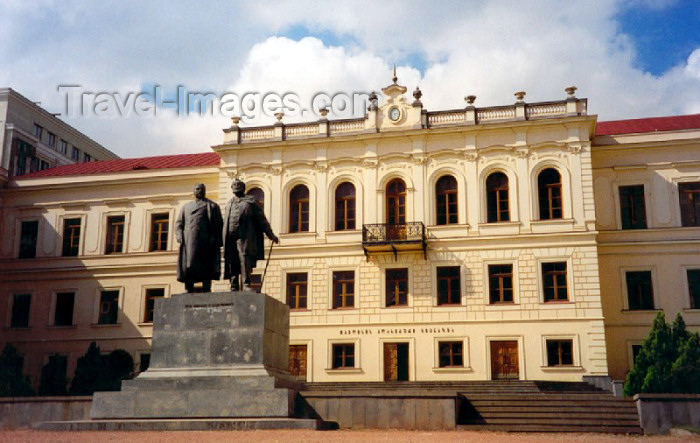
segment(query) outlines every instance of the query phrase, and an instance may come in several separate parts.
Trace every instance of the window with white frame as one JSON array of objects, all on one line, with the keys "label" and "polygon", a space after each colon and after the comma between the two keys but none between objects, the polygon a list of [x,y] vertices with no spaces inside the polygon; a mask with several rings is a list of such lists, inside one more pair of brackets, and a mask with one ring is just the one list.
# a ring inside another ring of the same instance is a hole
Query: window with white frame
[{"label": "window with white frame", "polygon": [[545,303],[552,302],[564,302],[569,301],[569,293],[567,273],[567,261],[556,261],[552,262],[541,262],[541,274],[543,293],[543,298]]},{"label": "window with white frame", "polygon": [[331,358],[331,369],[346,369],[355,368],[356,358],[356,354],[355,343],[333,343],[331,346],[332,357]]}]

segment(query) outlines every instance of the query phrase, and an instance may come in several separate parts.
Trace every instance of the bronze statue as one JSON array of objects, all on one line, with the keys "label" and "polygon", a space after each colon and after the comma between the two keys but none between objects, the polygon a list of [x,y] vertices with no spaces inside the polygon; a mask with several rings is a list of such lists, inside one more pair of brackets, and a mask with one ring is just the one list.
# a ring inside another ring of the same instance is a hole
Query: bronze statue
[{"label": "bronze statue", "polygon": [[[263,212],[255,198],[249,195],[245,195],[245,183],[237,179],[231,185],[234,195],[228,203],[226,211],[223,235],[225,264],[224,277],[230,279],[232,292],[240,289],[244,291],[250,291],[250,280],[252,269],[256,266],[257,260],[264,260],[263,233],[274,243],[278,243],[279,239],[273,232]],[[242,288],[239,284],[239,274],[242,278]]]},{"label": "bronze statue", "polygon": [[187,292],[195,292],[194,285],[197,282],[202,282],[202,292],[211,292],[211,280],[219,280],[221,263],[220,249],[222,245],[221,233],[223,222],[218,204],[206,198],[206,188],[204,184],[199,183],[194,186],[194,195],[197,200],[187,203],[180,211],[175,225],[176,239],[180,244],[177,273],[177,280],[185,284]]}]

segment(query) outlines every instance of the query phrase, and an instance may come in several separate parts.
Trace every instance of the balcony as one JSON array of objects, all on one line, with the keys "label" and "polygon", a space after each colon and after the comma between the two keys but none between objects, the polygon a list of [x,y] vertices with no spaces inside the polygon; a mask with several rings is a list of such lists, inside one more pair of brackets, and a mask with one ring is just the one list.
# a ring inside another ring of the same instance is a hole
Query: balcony
[{"label": "balcony", "polygon": [[363,225],[363,249],[366,257],[372,252],[383,252],[392,251],[396,260],[399,251],[406,251],[423,250],[424,259],[427,259],[426,226],[421,222],[412,222],[400,224],[367,224]]}]

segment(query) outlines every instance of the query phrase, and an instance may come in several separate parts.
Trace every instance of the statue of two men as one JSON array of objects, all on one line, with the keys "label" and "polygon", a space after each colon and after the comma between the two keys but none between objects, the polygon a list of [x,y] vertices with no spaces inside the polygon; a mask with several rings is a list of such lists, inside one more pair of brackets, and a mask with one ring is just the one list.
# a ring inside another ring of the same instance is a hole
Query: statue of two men
[{"label": "statue of two men", "polygon": [[[224,221],[218,204],[206,198],[206,187],[200,183],[195,185],[194,192],[195,200],[188,203],[181,209],[175,224],[176,238],[180,245],[177,272],[177,280],[185,284],[187,292],[195,292],[195,283],[202,282],[202,292],[211,292],[211,281],[220,279],[220,247],[224,246],[225,269],[224,277],[231,280],[231,290],[249,291],[251,272],[258,260],[264,260],[263,233],[275,243],[279,242],[254,197],[245,195],[245,184],[239,180],[234,180],[232,187],[234,194],[227,207]],[[239,282],[239,274],[242,280],[242,288]]]}]

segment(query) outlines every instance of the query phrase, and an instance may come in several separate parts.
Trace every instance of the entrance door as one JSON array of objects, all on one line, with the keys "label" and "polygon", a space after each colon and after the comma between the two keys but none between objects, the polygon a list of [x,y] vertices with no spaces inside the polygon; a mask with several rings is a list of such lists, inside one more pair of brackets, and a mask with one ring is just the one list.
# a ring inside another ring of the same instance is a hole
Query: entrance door
[{"label": "entrance door", "polygon": [[409,377],[409,343],[384,343],[384,381],[408,381]]},{"label": "entrance door", "polygon": [[300,380],[305,381],[307,380],[307,345],[289,345],[289,371],[292,376]]},{"label": "entrance door", "polygon": [[516,340],[509,340],[505,341],[490,341],[491,361],[491,371],[493,380],[519,380],[518,345]]}]

